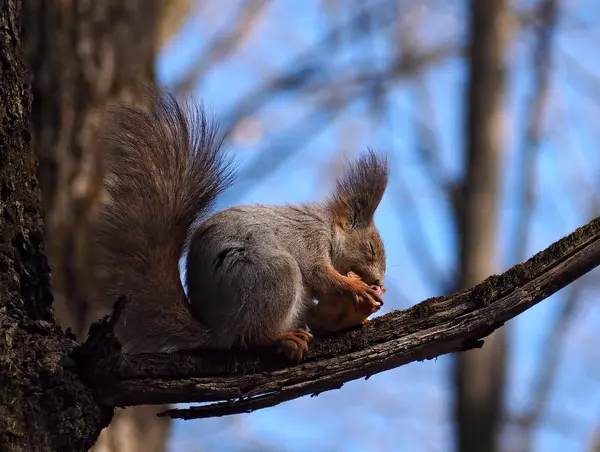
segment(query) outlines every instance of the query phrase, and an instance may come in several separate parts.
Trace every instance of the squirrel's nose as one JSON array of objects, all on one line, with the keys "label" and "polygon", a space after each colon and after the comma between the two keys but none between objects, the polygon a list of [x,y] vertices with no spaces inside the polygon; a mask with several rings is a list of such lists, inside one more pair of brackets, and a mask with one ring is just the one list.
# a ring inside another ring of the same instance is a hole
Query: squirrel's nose
[{"label": "squirrel's nose", "polygon": [[384,284],[383,283],[382,279],[375,279],[372,283],[372,285],[375,285],[380,287]]}]

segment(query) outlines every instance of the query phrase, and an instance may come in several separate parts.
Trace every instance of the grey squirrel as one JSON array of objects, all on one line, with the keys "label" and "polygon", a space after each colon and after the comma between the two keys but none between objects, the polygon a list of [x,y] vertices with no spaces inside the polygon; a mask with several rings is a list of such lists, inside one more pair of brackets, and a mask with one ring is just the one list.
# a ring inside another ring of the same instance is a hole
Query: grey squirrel
[{"label": "grey squirrel", "polygon": [[[229,349],[233,347],[271,346],[284,353],[290,361],[300,362],[312,336],[306,329],[308,315],[316,299],[347,297],[355,303],[382,304],[381,293],[373,286],[383,286],[386,264],[385,249],[372,219],[388,183],[388,160],[369,150],[351,163],[330,197],[322,203],[277,206],[255,205],[231,207],[209,215],[216,199],[234,180],[231,161],[222,149],[222,139],[217,137],[217,126],[208,120],[201,106],[190,107],[166,92],[150,92],[151,107],[147,110],[121,105],[110,110],[104,136],[105,166],[104,199],[99,206],[93,239],[97,248],[94,254],[98,275],[97,296],[110,306],[123,294],[129,297],[115,331],[125,353],[166,352],[204,348]],[[187,298],[180,281],[179,261],[186,246],[188,250],[186,268]],[[352,271],[360,277],[345,276]]]}]

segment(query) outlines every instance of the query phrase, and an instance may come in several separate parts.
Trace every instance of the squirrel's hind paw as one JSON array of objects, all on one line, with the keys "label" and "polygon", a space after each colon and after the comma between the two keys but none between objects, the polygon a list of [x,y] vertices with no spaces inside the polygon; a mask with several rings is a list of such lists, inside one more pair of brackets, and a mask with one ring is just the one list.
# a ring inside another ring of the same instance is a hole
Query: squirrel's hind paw
[{"label": "squirrel's hind paw", "polygon": [[279,334],[274,340],[274,342],[279,352],[283,353],[284,355],[289,361],[297,364],[302,360],[304,353],[308,351],[308,345],[314,336],[307,331],[301,328],[292,331]]}]

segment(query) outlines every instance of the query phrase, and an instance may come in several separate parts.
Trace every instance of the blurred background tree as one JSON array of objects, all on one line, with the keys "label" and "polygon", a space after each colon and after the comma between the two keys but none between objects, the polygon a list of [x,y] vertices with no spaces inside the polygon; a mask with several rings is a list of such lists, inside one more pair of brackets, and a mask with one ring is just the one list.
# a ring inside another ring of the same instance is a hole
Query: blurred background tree
[{"label": "blurred background tree", "polygon": [[[90,141],[97,110],[116,99],[136,101],[135,82],[153,79],[180,94],[199,98],[218,118],[239,163],[240,182],[223,196],[219,207],[248,202],[276,203],[308,201],[326,195],[346,158],[368,146],[390,153],[393,169],[390,186],[376,218],[388,251],[386,310],[405,308],[422,299],[469,286],[524,259],[599,213],[600,167],[595,122],[600,96],[600,64],[596,47],[600,31],[600,4],[591,0],[400,0],[334,1],[206,0],[49,1],[24,2],[26,43],[34,79],[33,138],[38,153],[59,317],[81,337],[99,308],[89,304],[89,286],[83,238],[88,213],[96,194],[98,152]],[[170,430],[141,408],[132,427],[117,430],[103,446],[112,451],[149,450],[318,451],[527,451],[598,450],[599,352],[591,345],[599,340],[600,312],[592,301],[598,292],[597,271],[524,314],[488,339],[482,350],[403,367],[313,398],[304,398],[252,414],[174,424]]]},{"label": "blurred background tree", "polygon": [[[87,239],[92,209],[99,195],[101,150],[94,147],[101,111],[112,102],[123,101],[140,104],[145,101],[139,89],[142,83],[153,83],[157,53],[163,43],[178,27],[180,22],[189,10],[190,2],[186,0],[161,1],[151,0],[111,0],[99,2],[72,0],[33,0],[23,2],[24,47],[32,78],[33,101],[31,122],[32,146],[39,159],[38,177],[40,181],[45,209],[44,222],[55,297],[54,307],[59,323],[65,328],[71,328],[80,341],[84,339],[91,321],[109,312],[111,307],[94,304],[92,296],[94,280],[89,266]],[[94,447],[95,452],[159,452],[164,450],[169,431],[169,420],[156,417],[156,413],[165,407],[136,407],[126,410],[118,410],[109,429],[105,429]]]}]

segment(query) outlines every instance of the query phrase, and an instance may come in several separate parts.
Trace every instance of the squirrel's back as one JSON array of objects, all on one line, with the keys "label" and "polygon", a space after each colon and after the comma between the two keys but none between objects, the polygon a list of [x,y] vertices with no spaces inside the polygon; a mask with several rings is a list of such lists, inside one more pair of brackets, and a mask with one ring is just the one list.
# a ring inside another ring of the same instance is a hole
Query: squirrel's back
[{"label": "squirrel's back", "polygon": [[96,249],[94,255],[98,278],[97,294],[105,305],[112,305],[121,295],[129,295],[125,310],[117,327],[117,335],[125,350],[133,352],[160,351],[198,347],[205,339],[205,331],[190,313],[179,275],[179,262],[190,226],[209,212],[216,198],[232,181],[231,167],[221,148],[222,140],[217,138],[217,129],[208,119],[200,106],[189,106],[179,102],[170,94],[150,92],[150,108],[143,110],[123,105],[112,109],[107,117],[108,123],[104,133],[105,197],[100,204],[94,233]]}]

